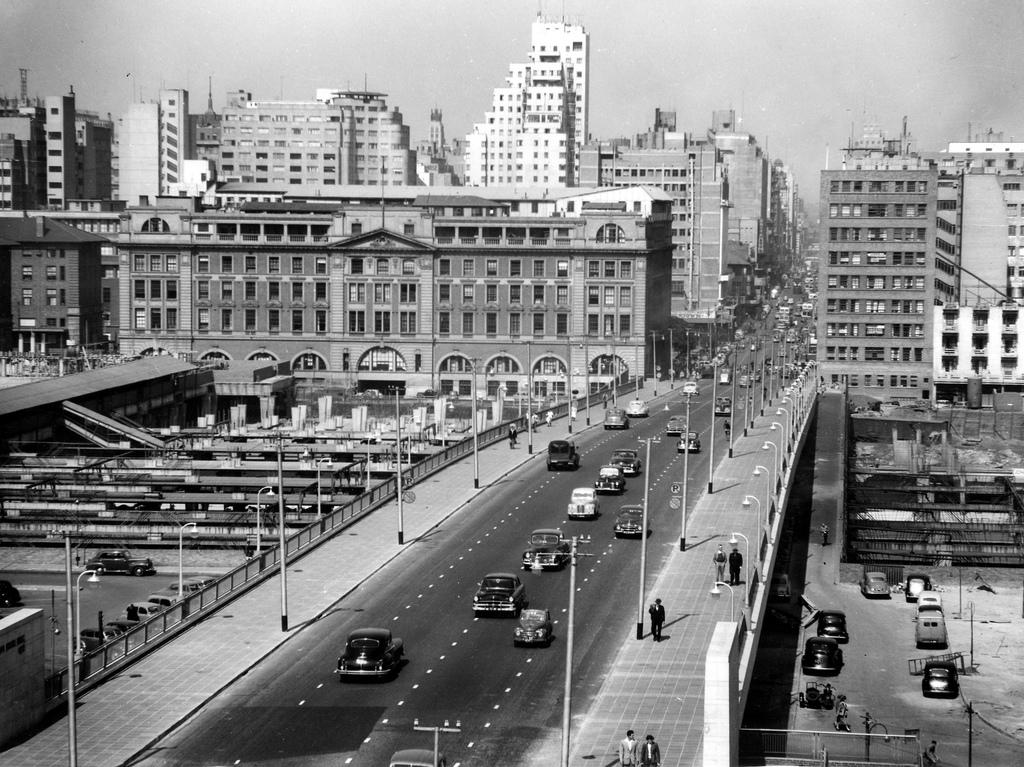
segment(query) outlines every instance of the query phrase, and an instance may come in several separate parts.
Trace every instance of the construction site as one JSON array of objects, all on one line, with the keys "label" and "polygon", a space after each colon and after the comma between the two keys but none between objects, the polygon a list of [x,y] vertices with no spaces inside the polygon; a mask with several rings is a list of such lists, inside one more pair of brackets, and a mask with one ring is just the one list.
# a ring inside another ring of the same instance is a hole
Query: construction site
[{"label": "construction site", "polygon": [[906,404],[850,403],[846,473],[846,561],[879,567],[890,565],[1004,567],[1024,567],[1024,419],[1018,395],[1004,402],[996,401],[989,407],[936,407],[929,403]]}]

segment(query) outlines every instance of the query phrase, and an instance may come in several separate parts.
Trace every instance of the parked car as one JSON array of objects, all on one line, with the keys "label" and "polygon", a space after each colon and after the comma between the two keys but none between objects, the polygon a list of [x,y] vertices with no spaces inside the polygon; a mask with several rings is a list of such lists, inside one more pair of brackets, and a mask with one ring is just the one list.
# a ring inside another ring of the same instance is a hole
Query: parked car
[{"label": "parked car", "polygon": [[922,610],[931,609],[937,610],[941,612],[943,609],[941,594],[935,591],[927,590],[919,593],[917,604],[919,614]]},{"label": "parked car", "polygon": [[803,673],[815,675],[835,675],[839,674],[843,665],[843,653],[836,639],[829,637],[820,637],[816,636],[806,639],[801,665]]},{"label": "parked car", "polygon": [[516,615],[526,606],[526,595],[525,588],[518,576],[512,573],[498,572],[488,574],[483,578],[473,599],[473,607],[475,615],[499,614]]},{"label": "parked car", "polygon": [[106,624],[102,630],[94,628],[82,629],[79,633],[80,643],[80,647],[83,652],[90,652],[98,648],[104,644],[116,638],[124,633],[111,626],[110,624]]},{"label": "parked car", "polygon": [[577,448],[573,442],[565,440],[554,440],[548,443],[547,460],[547,467],[549,471],[552,470],[569,469],[574,470],[578,469],[580,464],[580,457]]},{"label": "parked car", "polygon": [[701,450],[701,443],[697,432],[692,431],[680,438],[677,444],[677,453],[689,452],[690,453],[699,453]]},{"label": "parked car", "polygon": [[643,525],[643,506],[635,505],[622,506],[618,514],[614,527],[614,534],[616,538],[632,537],[642,538],[644,534]]},{"label": "parked car", "polygon": [[876,571],[865,571],[862,576],[860,582],[860,588],[862,595],[868,598],[891,598],[891,594],[888,582],[884,573]]},{"label": "parked car", "polygon": [[[220,576],[210,575],[199,575],[187,577],[183,581],[183,591],[186,593],[192,593],[200,591],[216,581],[220,578]],[[177,588],[176,582],[173,586]]]},{"label": "parked car", "polygon": [[562,569],[571,559],[570,545],[560,529],[545,528],[533,531],[529,540],[529,548],[521,555],[524,570],[541,569]]},{"label": "parked car", "polygon": [[608,465],[602,467],[599,471],[599,475],[594,484],[595,491],[600,494],[620,494],[625,491],[626,481],[621,467]]},{"label": "parked car", "polygon": [[166,608],[159,604],[147,601],[145,602],[133,602],[128,604],[125,610],[124,617],[131,621],[144,621],[163,612]]},{"label": "parked car", "polygon": [[513,638],[514,646],[537,645],[550,646],[552,639],[552,623],[548,609],[530,608],[521,611],[518,624],[514,631]]},{"label": "parked car", "polygon": [[424,389],[417,393],[416,397],[430,398],[434,398],[438,396],[437,391],[432,389]]},{"label": "parked car", "polygon": [[604,430],[617,429],[628,429],[630,426],[629,420],[626,414],[626,411],[620,408],[610,408],[605,412],[604,425]]},{"label": "parked car", "polygon": [[115,632],[119,635],[126,633],[139,624],[139,621],[133,621],[122,618],[110,621],[109,621],[104,624],[104,629]]},{"label": "parked car", "polygon": [[385,677],[395,674],[401,665],[404,654],[404,644],[402,639],[393,637],[390,629],[369,627],[355,630],[349,634],[345,647],[337,662],[337,671],[342,678],[356,676]]},{"label": "parked car", "polygon": [[926,697],[943,697],[956,698],[959,694],[958,670],[955,662],[943,660],[933,660],[925,663],[922,679],[922,694]]},{"label": "parked car", "polygon": [[389,762],[389,767],[447,767],[448,763],[444,754],[439,754],[435,765],[434,753],[432,749],[403,749],[393,754]]},{"label": "parked car", "polygon": [[931,581],[929,576],[924,573],[907,573],[904,589],[905,598],[906,602],[916,602],[920,593],[923,591],[931,590]]},{"label": "parked car", "polygon": [[649,409],[646,403],[641,400],[637,399],[629,402],[626,411],[626,415],[630,417],[649,417]]},{"label": "parked car", "polygon": [[681,436],[686,429],[686,421],[684,417],[680,416],[672,416],[669,420],[666,426],[666,435],[671,436]]},{"label": "parked car", "polygon": [[714,416],[727,416],[731,414],[732,410],[732,398],[725,396],[716,398],[714,408]]},{"label": "parked car", "polygon": [[636,476],[640,474],[642,469],[642,462],[639,456],[638,451],[630,449],[619,449],[614,451],[610,460],[610,465],[619,466],[626,476]]},{"label": "parked car", "polygon": [[147,602],[153,603],[158,605],[165,609],[170,607],[181,600],[181,598],[178,593],[177,584],[172,588],[163,589],[148,595]]},{"label": "parked car", "polygon": [[849,637],[846,620],[846,615],[844,611],[833,609],[824,609],[819,611],[817,618],[817,635],[836,639],[840,643],[845,643],[849,641]]},{"label": "parked car", "polygon": [[85,565],[85,570],[94,570],[102,574],[113,573],[130,574],[136,576],[154,575],[156,571],[150,558],[144,557],[136,557],[126,550],[109,550],[102,552],[88,560]]},{"label": "parked car", "polygon": [[927,610],[918,614],[915,630],[915,642],[917,648],[946,648],[948,644],[948,637],[943,612],[934,610]]},{"label": "parked car", "polygon": [[594,488],[586,487],[582,487],[573,489],[568,506],[567,513],[570,518],[580,518],[589,519],[596,518],[599,514],[599,500],[596,492]]},{"label": "parked car", "polygon": [[682,390],[682,394],[689,396],[699,396],[699,386],[697,382],[692,380],[683,381]]},{"label": "parked car", "polygon": [[779,602],[788,602],[791,598],[791,592],[789,575],[786,573],[773,573],[769,594],[769,600]]},{"label": "parked car", "polygon": [[21,604],[21,598],[19,590],[8,580],[0,580],[0,607],[11,607]]}]

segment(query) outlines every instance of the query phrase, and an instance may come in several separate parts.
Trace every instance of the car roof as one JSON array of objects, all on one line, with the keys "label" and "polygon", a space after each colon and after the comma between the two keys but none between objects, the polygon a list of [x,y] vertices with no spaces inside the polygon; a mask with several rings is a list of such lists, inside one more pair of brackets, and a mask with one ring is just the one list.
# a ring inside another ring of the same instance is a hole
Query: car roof
[{"label": "car roof", "polygon": [[840,616],[845,617],[845,612],[841,610],[837,609],[823,609],[819,611],[819,617],[828,616],[826,615],[836,616]]},{"label": "car roof", "polygon": [[512,578],[514,579],[519,577],[512,573],[508,572],[493,572],[485,575],[484,578]]},{"label": "car roof", "polygon": [[806,641],[806,646],[810,646],[816,644],[838,646],[838,643],[836,639],[829,637],[809,637]]},{"label": "car roof", "polygon": [[548,445],[549,449],[554,447],[559,448],[563,448],[574,444],[566,440],[551,440]]},{"label": "car roof", "polygon": [[520,613],[520,619],[541,619],[549,617],[549,611],[545,608],[525,608]]},{"label": "car roof", "polygon": [[634,457],[637,455],[637,451],[632,449],[617,449],[613,451],[613,456],[619,456],[627,454]]},{"label": "car roof", "polygon": [[375,627],[365,627],[363,628],[355,629],[349,633],[349,639],[358,638],[385,638],[391,635],[390,629]]},{"label": "car roof", "polygon": [[562,536],[562,530],[555,528],[542,528],[536,529],[532,532],[532,535],[555,535]]},{"label": "car roof", "polygon": [[955,672],[958,670],[955,662],[947,660],[930,660],[925,662],[924,670],[926,671],[931,668],[941,668],[951,670]]}]

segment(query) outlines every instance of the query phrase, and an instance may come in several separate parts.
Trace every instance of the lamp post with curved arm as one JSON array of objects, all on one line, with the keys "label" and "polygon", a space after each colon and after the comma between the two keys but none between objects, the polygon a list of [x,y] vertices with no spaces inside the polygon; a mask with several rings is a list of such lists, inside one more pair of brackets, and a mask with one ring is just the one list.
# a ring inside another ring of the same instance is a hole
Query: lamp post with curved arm
[{"label": "lamp post with curved arm", "polygon": [[772,484],[772,496],[778,491],[778,483],[781,472],[781,452],[778,445],[774,442],[765,440],[762,446],[762,450],[768,450],[770,447],[775,449],[775,458],[774,462],[776,470]]},{"label": "lamp post with curved arm", "polygon": [[768,477],[768,481],[766,485],[766,516],[770,530],[771,526],[772,503],[771,472],[768,468],[762,465],[756,465],[753,474],[755,476],[760,476],[762,470]]},{"label": "lamp post with curved arm", "polygon": [[80,621],[81,599],[77,596],[81,589],[81,580],[84,576],[89,575],[88,583],[96,583],[100,582],[99,573],[95,570],[89,569],[84,571],[77,576],[75,590],[75,625],[71,635],[75,637],[75,659],[80,661],[82,654],[81,623]]},{"label": "lamp post with curved arm", "polygon": [[[781,476],[782,471],[785,466],[785,460],[788,455],[789,449],[788,429],[786,425],[777,421],[773,421],[769,429],[774,432],[777,428],[782,432],[780,443],[776,445],[779,453],[779,475]],[[785,445],[785,450],[782,449]]]},{"label": "lamp post with curved arm", "polygon": [[[737,536],[743,539],[745,546],[744,561],[750,573],[751,565],[749,558],[749,539],[743,534],[739,532],[733,532],[729,542],[730,546],[735,546],[738,542]],[[749,588],[744,588],[744,606],[749,607]]]},{"label": "lamp post with curved arm", "polygon": [[[762,515],[762,508],[760,500],[754,495],[746,494],[741,504],[743,507],[748,508],[751,506],[751,499],[757,504],[757,513],[759,520]],[[770,535],[769,521],[764,518],[764,523]]]},{"label": "lamp post with curved arm", "polygon": [[718,586],[724,586],[729,589],[730,597],[730,610],[731,620],[735,623],[735,609],[734,590],[729,584],[716,580],[714,586],[710,592],[710,595],[714,598],[719,598],[722,593]]},{"label": "lamp post with curved arm", "polygon": [[776,415],[779,416],[785,415],[786,418],[783,424],[785,430],[787,453],[791,450],[791,444],[793,440],[793,430],[794,426],[792,416],[789,409],[779,406],[776,411]]},{"label": "lamp post with curved arm", "polygon": [[178,560],[178,599],[181,600],[183,595],[183,536],[185,529],[190,528],[197,529],[197,523],[193,522],[189,522],[179,526],[179,530],[178,534],[179,542],[178,551],[179,555]]}]

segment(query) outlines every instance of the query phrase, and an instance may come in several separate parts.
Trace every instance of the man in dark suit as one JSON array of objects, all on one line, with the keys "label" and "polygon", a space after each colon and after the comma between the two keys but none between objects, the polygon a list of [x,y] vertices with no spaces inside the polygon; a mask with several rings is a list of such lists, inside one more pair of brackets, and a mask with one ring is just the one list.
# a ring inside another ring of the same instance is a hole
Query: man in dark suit
[{"label": "man in dark suit", "polygon": [[661,761],[660,749],[653,736],[654,735],[648,734],[644,743],[640,749],[640,765],[643,767],[660,767]]}]

